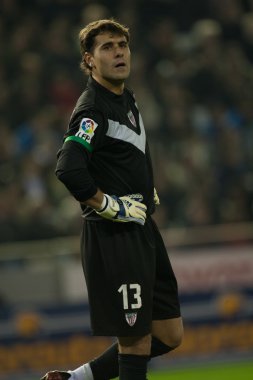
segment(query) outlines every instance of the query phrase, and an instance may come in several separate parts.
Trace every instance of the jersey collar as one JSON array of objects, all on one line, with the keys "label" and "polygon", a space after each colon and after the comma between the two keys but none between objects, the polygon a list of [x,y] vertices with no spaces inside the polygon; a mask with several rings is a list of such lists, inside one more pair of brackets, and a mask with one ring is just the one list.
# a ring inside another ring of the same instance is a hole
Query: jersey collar
[{"label": "jersey collar", "polygon": [[118,95],[112,92],[105,87],[103,86],[99,83],[91,76],[89,76],[88,81],[88,86],[93,86],[97,88],[102,92],[112,99],[117,100],[122,100],[124,97],[125,91],[125,89],[121,95]]}]

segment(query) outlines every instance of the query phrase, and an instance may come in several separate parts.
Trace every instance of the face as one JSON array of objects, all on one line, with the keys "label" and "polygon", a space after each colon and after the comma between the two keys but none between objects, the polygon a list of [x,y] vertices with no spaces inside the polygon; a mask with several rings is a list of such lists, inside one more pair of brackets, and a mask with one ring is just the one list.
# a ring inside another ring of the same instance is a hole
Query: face
[{"label": "face", "polygon": [[92,67],[92,76],[101,84],[110,89],[115,88],[122,87],[125,79],[129,76],[130,70],[130,51],[128,43],[125,36],[112,34],[110,32],[106,32],[97,36],[96,35],[94,48],[92,53],[85,53],[86,62]]}]

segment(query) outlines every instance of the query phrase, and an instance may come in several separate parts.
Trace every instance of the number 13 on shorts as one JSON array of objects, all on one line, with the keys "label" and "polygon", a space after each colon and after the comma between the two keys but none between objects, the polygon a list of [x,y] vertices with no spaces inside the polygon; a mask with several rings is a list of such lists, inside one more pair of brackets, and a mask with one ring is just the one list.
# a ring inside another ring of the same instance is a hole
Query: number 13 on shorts
[{"label": "number 13 on shorts", "polygon": [[[141,308],[142,304],[141,293],[141,287],[139,284],[135,283],[133,284],[123,284],[119,287],[118,292],[123,294],[122,295],[123,303],[123,307],[125,310],[130,309],[137,309]],[[133,299],[137,302],[132,303],[131,304],[129,299]]]}]

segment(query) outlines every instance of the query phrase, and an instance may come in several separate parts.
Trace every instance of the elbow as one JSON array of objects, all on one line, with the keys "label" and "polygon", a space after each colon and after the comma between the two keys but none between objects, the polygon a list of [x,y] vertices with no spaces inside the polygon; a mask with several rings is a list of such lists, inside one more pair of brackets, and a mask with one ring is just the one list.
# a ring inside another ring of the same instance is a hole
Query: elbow
[{"label": "elbow", "polygon": [[67,171],[60,169],[56,169],[55,173],[57,177],[65,186],[75,199],[80,202],[83,202],[95,195],[97,191],[97,187],[94,183],[92,179],[88,176],[86,171],[82,170],[77,170]]},{"label": "elbow", "polygon": [[59,181],[64,182],[62,183],[66,182],[63,180],[66,179],[66,173],[62,170],[56,169],[55,172],[55,174]]}]

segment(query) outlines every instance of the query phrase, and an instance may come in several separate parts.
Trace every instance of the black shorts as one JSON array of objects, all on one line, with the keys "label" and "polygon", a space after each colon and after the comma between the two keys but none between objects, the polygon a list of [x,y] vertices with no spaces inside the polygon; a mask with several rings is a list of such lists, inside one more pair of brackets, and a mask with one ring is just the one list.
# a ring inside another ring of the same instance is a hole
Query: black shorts
[{"label": "black shorts", "polygon": [[109,336],[141,336],[150,333],[152,321],[180,317],[180,311],[177,284],[161,235],[153,220],[149,217],[144,226],[133,223],[118,223],[105,220],[101,221],[84,221],[84,225],[81,246],[83,267],[88,291],[92,331],[94,335]]}]

